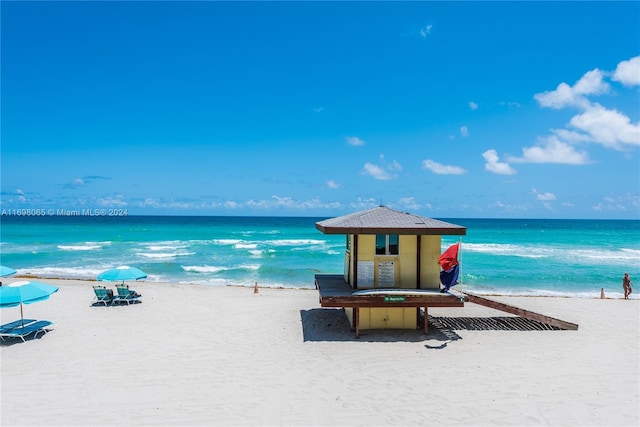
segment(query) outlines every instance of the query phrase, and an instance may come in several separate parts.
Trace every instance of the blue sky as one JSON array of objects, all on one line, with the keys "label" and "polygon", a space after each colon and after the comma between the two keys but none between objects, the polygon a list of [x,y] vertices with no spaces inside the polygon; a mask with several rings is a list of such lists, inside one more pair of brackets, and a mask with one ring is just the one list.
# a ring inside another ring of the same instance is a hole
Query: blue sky
[{"label": "blue sky", "polygon": [[579,2],[402,2],[1,2],[1,209],[126,209],[130,215],[264,215],[335,216],[383,204],[390,207],[437,218],[640,218],[640,2]]}]

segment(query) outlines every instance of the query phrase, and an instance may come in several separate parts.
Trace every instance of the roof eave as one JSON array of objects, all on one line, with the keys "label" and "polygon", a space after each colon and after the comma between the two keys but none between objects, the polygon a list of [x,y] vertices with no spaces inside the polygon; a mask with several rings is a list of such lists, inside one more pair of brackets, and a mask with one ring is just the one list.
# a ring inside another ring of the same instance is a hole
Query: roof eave
[{"label": "roof eave", "polygon": [[377,228],[347,227],[326,227],[316,223],[316,228],[324,234],[345,234],[343,235],[357,234],[361,235],[368,234],[388,234],[411,235],[466,235],[466,227],[446,228],[395,228],[383,227]]}]

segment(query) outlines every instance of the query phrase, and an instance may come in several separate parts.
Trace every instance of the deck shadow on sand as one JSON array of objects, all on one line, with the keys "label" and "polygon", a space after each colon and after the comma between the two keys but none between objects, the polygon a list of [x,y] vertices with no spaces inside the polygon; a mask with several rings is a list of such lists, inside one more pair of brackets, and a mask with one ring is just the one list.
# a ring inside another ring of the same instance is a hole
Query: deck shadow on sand
[{"label": "deck shadow on sand", "polygon": [[300,311],[302,323],[304,341],[318,341],[389,342],[426,342],[425,347],[432,349],[441,349],[446,347],[450,342],[462,339],[456,332],[460,330],[515,331],[545,331],[562,329],[545,323],[515,316],[473,317],[441,317],[429,316],[429,323],[428,334],[424,334],[421,328],[415,330],[409,329],[388,329],[360,330],[360,337],[356,338],[343,309],[317,308],[313,309]]},{"label": "deck shadow on sand", "polygon": [[24,342],[20,337],[7,336],[3,337],[0,341],[0,347],[8,347],[19,344],[25,344],[31,341],[35,341],[41,339],[53,331],[48,332],[40,335],[31,334],[24,336]]},{"label": "deck shadow on sand", "polygon": [[384,329],[360,330],[360,335],[357,339],[343,309],[339,308],[316,308],[314,309],[300,311],[304,341],[318,342],[329,341],[374,342],[417,342],[436,341],[435,347],[439,347],[443,343],[460,338],[455,332],[446,334],[436,328],[429,328],[428,334],[424,334],[422,329]]}]

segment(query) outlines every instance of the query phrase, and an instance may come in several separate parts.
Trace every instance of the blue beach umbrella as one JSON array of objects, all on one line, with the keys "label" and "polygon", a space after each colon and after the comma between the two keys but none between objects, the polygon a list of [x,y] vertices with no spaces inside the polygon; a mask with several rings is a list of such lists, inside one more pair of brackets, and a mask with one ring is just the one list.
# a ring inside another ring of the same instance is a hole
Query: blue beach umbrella
[{"label": "blue beach umbrella", "polygon": [[58,291],[58,287],[39,282],[27,281],[20,281],[0,286],[0,308],[14,307],[20,305],[21,317],[23,321],[23,304],[30,304],[46,300],[54,293]]},{"label": "blue beach umbrella", "polygon": [[121,281],[124,283],[125,280],[136,280],[146,278],[148,275],[141,270],[137,268],[128,266],[121,266],[116,268],[105,271],[99,274],[97,278],[101,281]]},{"label": "blue beach umbrella", "polygon": [[3,277],[11,275],[16,273],[16,270],[12,268],[5,266],[0,265],[0,277]]}]

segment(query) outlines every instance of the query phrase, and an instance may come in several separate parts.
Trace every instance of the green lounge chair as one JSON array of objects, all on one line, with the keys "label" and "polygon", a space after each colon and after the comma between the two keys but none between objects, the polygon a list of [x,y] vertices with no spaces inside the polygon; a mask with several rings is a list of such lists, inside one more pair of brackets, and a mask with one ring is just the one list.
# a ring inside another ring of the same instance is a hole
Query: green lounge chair
[{"label": "green lounge chair", "polygon": [[34,323],[38,320],[32,319],[20,319],[22,320],[18,320],[4,324],[0,326],[0,333],[4,333],[16,328],[17,327],[26,326],[30,324]]},{"label": "green lounge chair", "polygon": [[118,294],[114,297],[114,302],[125,302],[128,304],[140,302],[139,299],[142,296],[135,291],[129,289],[128,285],[120,284],[116,286]]},{"label": "green lounge chair", "polygon": [[0,339],[11,338],[20,338],[24,343],[26,337],[31,334],[34,334],[34,339],[38,333],[46,333],[52,330],[47,328],[55,322],[48,321],[35,321],[37,322],[23,326],[19,326],[11,329],[5,332],[0,332]]},{"label": "green lounge chair", "polygon": [[94,285],[95,301],[94,299],[93,305],[105,304],[105,306],[113,304],[114,298],[113,292],[111,289],[107,289],[103,286],[99,285]]}]

